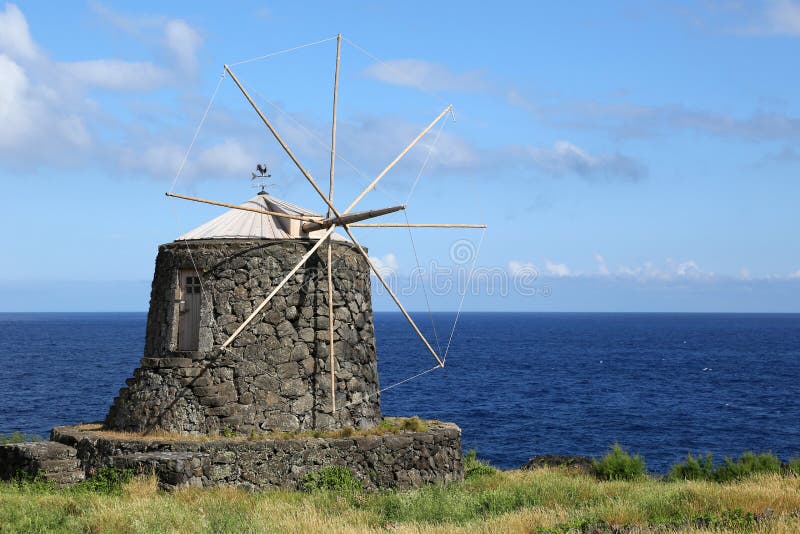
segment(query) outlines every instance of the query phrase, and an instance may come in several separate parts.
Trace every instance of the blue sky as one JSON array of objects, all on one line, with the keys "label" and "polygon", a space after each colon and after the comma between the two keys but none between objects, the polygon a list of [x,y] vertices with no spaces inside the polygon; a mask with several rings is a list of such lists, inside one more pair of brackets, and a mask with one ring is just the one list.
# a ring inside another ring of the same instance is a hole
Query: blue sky
[{"label": "blue sky", "polygon": [[[761,2],[636,3],[628,2],[570,4],[437,2],[359,3],[237,2],[215,5],[192,2],[84,3],[30,2],[0,5],[0,172],[5,259],[0,268],[0,311],[89,311],[146,310],[157,246],[221,213],[218,208],[164,198],[165,190],[239,203],[255,193],[247,177],[258,161],[270,163],[277,196],[321,211],[321,202],[261,125],[229,78],[223,79],[183,170],[175,176],[227,62],[319,182],[326,183],[335,40],[255,61],[241,61],[343,34],[336,197],[344,205],[448,104],[454,104],[456,122],[443,120],[359,206],[365,209],[407,202],[409,221],[487,223],[489,230],[414,230],[367,230],[357,234],[396,284],[411,309],[426,309],[425,295],[415,273],[421,273],[432,309],[456,309],[480,241],[477,278],[463,302],[466,310],[569,311],[800,311],[800,250],[797,235],[800,188],[800,68],[800,2],[777,0]],[[376,309],[390,309],[385,295],[375,295]]]}]

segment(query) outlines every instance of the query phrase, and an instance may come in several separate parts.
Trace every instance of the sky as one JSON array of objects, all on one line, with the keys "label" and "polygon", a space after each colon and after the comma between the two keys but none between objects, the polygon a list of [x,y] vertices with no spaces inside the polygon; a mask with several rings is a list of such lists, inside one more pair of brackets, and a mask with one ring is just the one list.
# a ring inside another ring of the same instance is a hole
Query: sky
[{"label": "sky", "polygon": [[[745,1],[592,3],[473,2],[147,2],[25,2],[0,4],[0,220],[5,231],[0,277],[0,311],[146,311],[158,246],[220,214],[221,208],[165,197],[167,191],[239,204],[256,193],[249,176],[257,163],[269,164],[271,194],[322,212],[325,206],[273,139],[222,67],[227,63],[315,179],[327,188],[336,34],[342,34],[337,130],[336,203],[345,207],[446,105],[454,106],[357,207],[362,210],[407,203],[407,211],[386,217],[386,221],[421,223],[482,223],[488,229],[360,229],[356,234],[410,310],[501,311],[800,312],[800,248],[797,235],[800,188],[800,0]],[[392,304],[373,279],[375,310],[391,310]]]}]

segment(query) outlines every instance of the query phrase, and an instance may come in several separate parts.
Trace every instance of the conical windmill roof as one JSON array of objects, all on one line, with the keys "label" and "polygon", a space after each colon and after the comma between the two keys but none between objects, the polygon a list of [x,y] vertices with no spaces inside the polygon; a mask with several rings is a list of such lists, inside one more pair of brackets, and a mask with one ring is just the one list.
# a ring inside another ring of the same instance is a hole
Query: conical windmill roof
[{"label": "conical windmill roof", "polygon": [[[314,231],[307,234],[302,232],[301,227],[302,221],[294,220],[271,215],[235,209],[230,209],[223,214],[180,236],[175,240],[226,239],[275,239],[314,238],[322,234],[323,230]],[[321,214],[280,199],[268,194],[261,193],[244,202],[240,206],[255,209],[295,215],[301,215],[321,218]],[[331,235],[334,240],[347,241],[335,232]]]}]

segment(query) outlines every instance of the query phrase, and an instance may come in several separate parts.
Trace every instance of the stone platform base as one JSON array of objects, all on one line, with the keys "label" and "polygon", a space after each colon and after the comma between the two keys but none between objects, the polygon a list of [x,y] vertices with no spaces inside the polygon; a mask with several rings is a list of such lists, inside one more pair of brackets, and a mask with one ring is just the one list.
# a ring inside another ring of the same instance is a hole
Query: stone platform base
[{"label": "stone platform base", "polygon": [[52,442],[32,442],[9,444],[0,446],[0,480],[7,480],[22,475],[33,477],[38,476],[47,481],[53,482],[58,487],[68,486],[83,481],[85,477],[85,472],[77,457],[77,451],[68,445]]},{"label": "stone platform base", "polygon": [[369,491],[382,488],[410,489],[429,483],[463,480],[460,428],[452,423],[428,422],[429,430],[422,432],[405,431],[392,434],[329,438],[230,439],[221,438],[210,441],[177,440],[153,438],[118,438],[69,426],[56,427],[52,430],[51,440],[75,449],[79,459],[88,476],[103,466],[130,468],[143,473],[155,472],[160,484],[167,489],[183,486],[235,486],[253,490],[273,488],[299,489],[306,474],[331,465],[348,467]]}]

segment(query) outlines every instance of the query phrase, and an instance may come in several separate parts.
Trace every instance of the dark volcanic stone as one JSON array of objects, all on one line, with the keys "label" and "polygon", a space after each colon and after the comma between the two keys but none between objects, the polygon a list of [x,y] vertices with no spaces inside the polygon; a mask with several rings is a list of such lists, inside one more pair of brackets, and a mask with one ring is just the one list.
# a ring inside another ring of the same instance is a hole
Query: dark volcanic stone
[{"label": "dark volcanic stone", "polygon": [[[363,256],[348,243],[333,242],[333,268],[337,412],[332,412],[328,342],[327,247],[320,248],[224,352],[220,346],[316,242],[306,239],[266,240],[215,239],[171,243],[160,246],[152,286],[142,366],[134,372],[112,405],[105,422],[110,429],[139,432],[159,430],[182,433],[203,434],[246,428],[285,431],[351,427],[368,428],[381,421],[379,385],[370,293],[370,269]],[[192,352],[177,351],[180,312],[178,280],[181,270],[198,268],[202,285],[199,340],[199,350]],[[351,323],[354,310],[358,310],[358,325]]]},{"label": "dark volcanic stone", "polygon": [[0,450],[0,480],[8,480],[22,473],[32,476],[39,476],[46,480],[54,482],[57,487],[68,486],[84,480],[85,476],[84,471],[77,457],[77,450],[69,445],[50,441],[43,441],[1,445]]},{"label": "dark volcanic stone", "polygon": [[[183,441],[136,438],[125,439],[67,426],[53,428],[51,435],[52,442],[46,446],[69,456],[74,463],[79,459],[86,472],[95,472],[105,466],[132,469],[136,472],[156,474],[162,487],[169,489],[181,486],[233,486],[257,490],[282,487],[295,489],[300,487],[306,474],[331,465],[347,466],[367,490],[386,488],[408,489],[431,483],[445,483],[463,480],[460,429],[452,423],[429,422],[430,431],[343,438],[323,438],[303,437],[280,439],[269,438],[250,440],[220,438],[210,441]],[[47,457],[56,457],[54,452]]]}]

